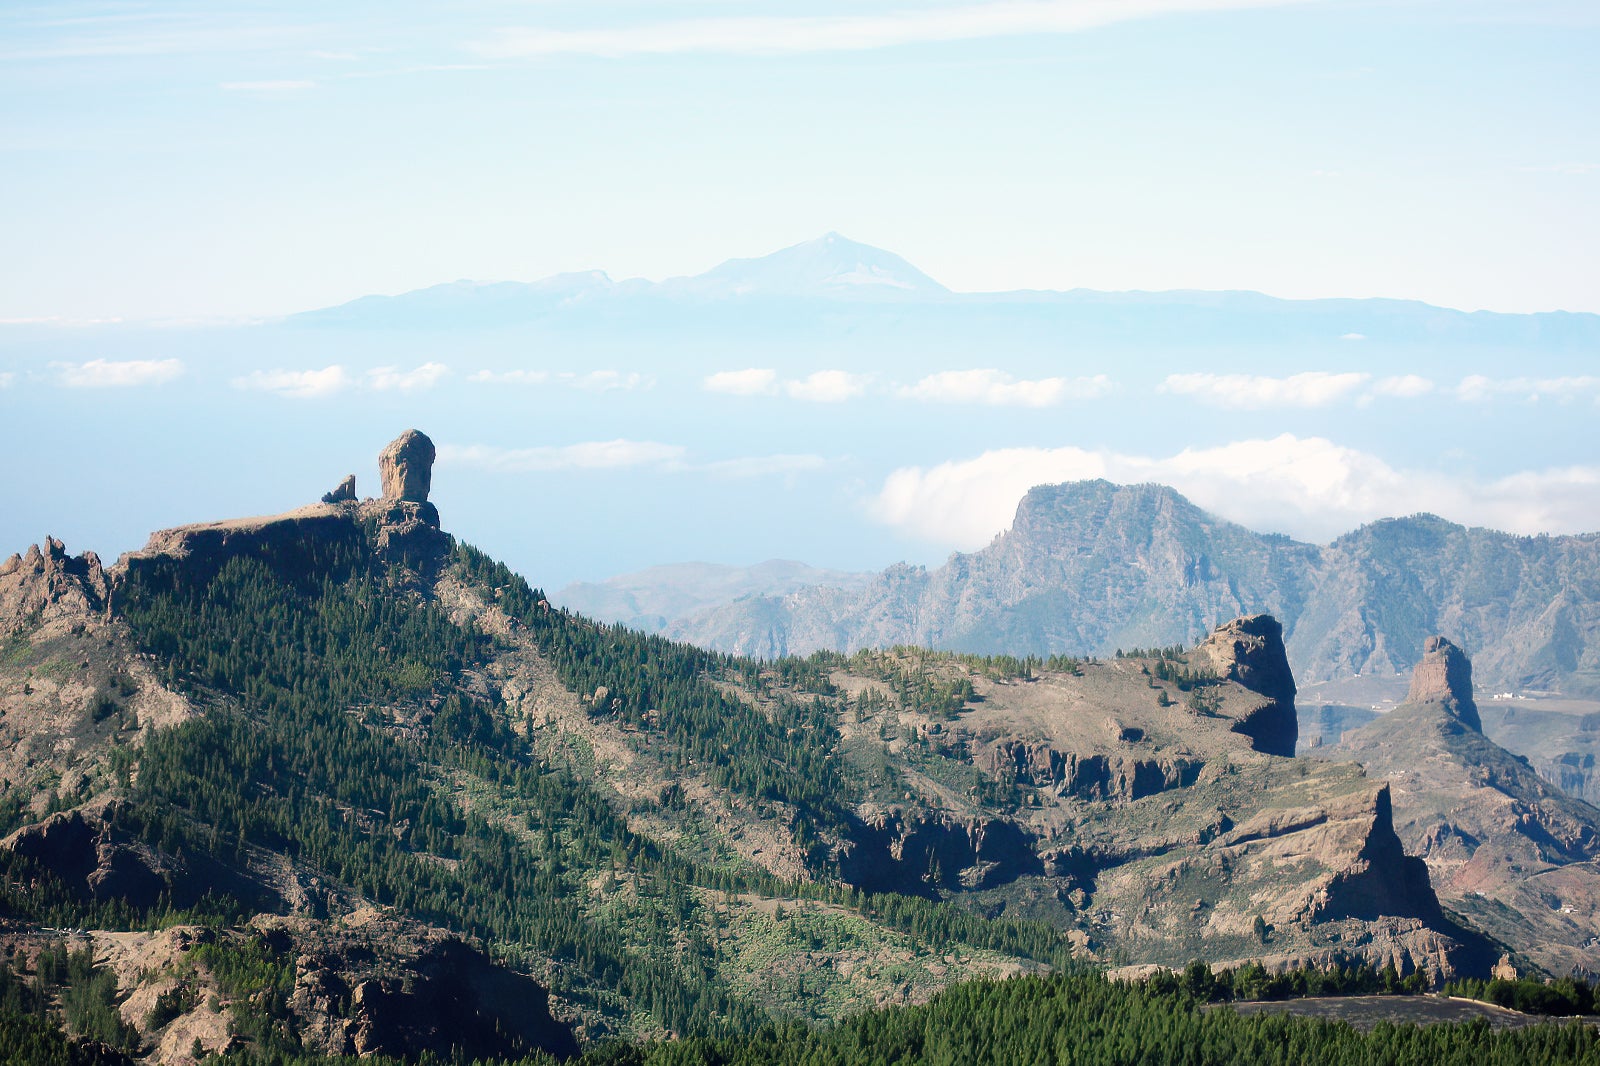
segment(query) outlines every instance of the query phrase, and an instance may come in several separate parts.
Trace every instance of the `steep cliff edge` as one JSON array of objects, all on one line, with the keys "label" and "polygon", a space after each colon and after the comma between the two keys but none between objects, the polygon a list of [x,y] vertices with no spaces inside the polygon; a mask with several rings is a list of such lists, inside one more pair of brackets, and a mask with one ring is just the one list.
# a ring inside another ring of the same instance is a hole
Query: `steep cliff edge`
[{"label": "steep cliff edge", "polygon": [[1282,625],[1270,615],[1254,615],[1237,619],[1220,626],[1195,648],[1190,660],[1266,698],[1262,706],[1246,713],[1234,728],[1251,739],[1256,750],[1293,758],[1298,737],[1298,720],[1294,701],[1297,690],[1282,637]]},{"label": "steep cliff edge", "polygon": [[1544,781],[1525,760],[1498,747],[1481,733],[1471,685],[1471,664],[1452,642],[1437,636],[1428,639],[1406,702],[1366,727],[1347,734],[1339,745],[1321,751],[1326,758],[1349,758],[1393,782],[1396,830],[1405,847],[1423,856],[1442,901],[1554,973],[1600,970],[1600,810],[1566,795]]},{"label": "steep cliff edge", "polygon": [[[1494,959],[1479,937],[1443,916],[1421,860],[1407,856],[1393,826],[1389,789],[1349,767],[1295,760],[1295,688],[1277,624],[1270,616],[1247,616],[1226,623],[1189,651],[1066,664],[1012,675],[985,673],[981,662],[912,651],[862,652],[841,663],[831,682],[847,695],[840,748],[847,765],[874,780],[881,765],[895,768],[894,784],[856,807],[857,823],[835,858],[841,878],[861,888],[963,898],[986,912],[1043,918],[1075,929],[1087,948],[1122,959],[1179,964],[1192,957],[1244,958],[1265,950],[1284,961],[1328,962],[1352,953],[1405,970],[1425,965],[1433,974],[1483,971]],[[972,685],[972,696],[953,718],[892,696],[909,676],[935,686]],[[1271,928],[1270,945],[1261,939],[1257,918]]]},{"label": "steep cliff edge", "polygon": [[453,541],[441,529],[437,508],[427,500],[435,451],[432,441],[416,430],[407,430],[380,454],[384,491],[383,497],[355,500],[353,476],[320,502],[278,515],[191,524],[154,532],[143,549],[125,554],[110,572],[112,595],[129,572],[179,564],[197,581],[215,574],[230,559],[245,555],[268,556],[284,567],[310,570],[309,545],[320,551],[355,548],[368,538],[382,556],[431,576],[437,573]]},{"label": "steep cliff edge", "polygon": [[769,656],[911,644],[978,653],[1106,655],[1116,648],[1185,645],[1198,633],[1247,612],[1268,611],[1281,621],[1289,656],[1302,685],[1362,675],[1401,677],[1414,666],[1424,637],[1445,628],[1475,657],[1481,680],[1498,688],[1553,690],[1577,696],[1600,694],[1600,534],[1524,537],[1418,515],[1373,522],[1323,547],[1249,530],[1205,512],[1168,487],[1087,481],[1033,487],[1019,503],[1011,527],[979,551],[955,554],[938,568],[893,566],[857,588],[809,587],[774,596],[750,596],[678,618],[665,630],[672,636],[722,651]]}]

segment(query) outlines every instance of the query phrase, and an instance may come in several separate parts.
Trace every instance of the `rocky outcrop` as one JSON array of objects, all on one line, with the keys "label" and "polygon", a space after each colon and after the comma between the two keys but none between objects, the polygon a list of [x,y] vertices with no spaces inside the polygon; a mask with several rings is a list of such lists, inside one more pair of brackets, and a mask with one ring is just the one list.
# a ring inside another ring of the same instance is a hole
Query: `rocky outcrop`
[{"label": "rocky outcrop", "polygon": [[1452,643],[1438,638],[1430,639],[1407,701],[1363,728],[1347,734],[1327,757],[1356,759],[1370,774],[1387,778],[1395,784],[1394,828],[1404,846],[1423,856],[1443,904],[1551,972],[1600,971],[1600,867],[1600,810],[1561,793],[1542,779],[1527,761],[1497,746],[1478,729],[1467,659]]},{"label": "rocky outcrop", "polygon": [[430,438],[415,429],[408,429],[386,447],[379,456],[379,464],[383,499],[426,503],[431,486],[431,470],[437,452]]},{"label": "rocky outcrop", "polygon": [[1286,652],[1280,623],[1272,616],[1263,614],[1242,617],[1220,626],[1195,648],[1188,658],[1191,664],[1210,669],[1219,677],[1234,681],[1267,699],[1262,706],[1245,714],[1234,727],[1235,731],[1250,736],[1254,749],[1271,754],[1293,757],[1298,736],[1298,721],[1294,701],[1297,690]]},{"label": "rocky outcrop", "polygon": [[300,1021],[308,1047],[329,1055],[385,1055],[408,1060],[430,1054],[446,1058],[501,1060],[542,1052],[565,1059],[579,1050],[571,1031],[551,1016],[548,993],[537,981],[494,962],[475,946],[454,935],[413,922],[382,917],[366,911],[334,927],[285,923],[296,949],[296,983],[287,1005]]},{"label": "rocky outcrop", "polygon": [[355,474],[346,476],[335,489],[323,495],[320,501],[326,504],[334,504],[348,502],[355,502],[357,499]]},{"label": "rocky outcrop", "polygon": [[1142,758],[1118,753],[1091,753],[1063,752],[1046,743],[1008,740],[999,742],[989,749],[982,765],[990,774],[1014,776],[1018,783],[1051,790],[1058,796],[1072,796],[1080,799],[1133,801],[1164,791],[1193,784],[1205,764],[1199,759],[1179,757]]},{"label": "rocky outcrop", "polygon": [[354,546],[362,539],[362,529],[348,514],[332,506],[318,504],[274,516],[187,525],[154,532],[143,549],[124,555],[117,563],[118,580],[133,572],[180,562],[190,578],[206,578],[216,573],[229,559],[244,555],[268,558],[285,567],[311,564],[310,548],[316,545],[333,546],[342,542]]},{"label": "rocky outcrop", "polygon": [[943,890],[982,889],[1010,882],[1025,874],[1043,872],[1042,863],[1027,832],[1005,818],[962,819],[943,812],[887,810],[852,819],[851,839],[838,856],[841,879],[866,891],[890,891],[922,896]]},{"label": "rocky outcrop", "polygon": [[1348,918],[1370,921],[1382,917],[1415,917],[1427,922],[1439,922],[1443,916],[1423,859],[1405,854],[1403,845],[1394,828],[1390,788],[1387,782],[1374,793],[1370,808],[1356,812],[1367,823],[1364,842],[1352,863],[1335,873],[1318,891],[1305,915],[1309,921],[1324,921]]},{"label": "rocky outcrop", "polygon": [[68,894],[82,901],[123,901],[137,910],[155,907],[165,901],[176,907],[193,907],[208,895],[228,895],[247,905],[273,910],[284,903],[269,887],[246,870],[230,867],[203,855],[172,855],[157,851],[118,826],[119,808],[116,802],[97,801],[73,810],[56,813],[36,824],[18,829],[0,842],[0,849],[31,861],[39,871],[54,877]]},{"label": "rocky outcrop", "polygon": [[106,610],[110,592],[110,581],[97,555],[92,550],[75,557],[67,554],[62,540],[47,536],[42,547],[33,544],[24,555],[13,554],[0,564],[0,638],[52,617],[67,616],[103,616]]},{"label": "rocky outcrop", "polygon": [[412,563],[425,565],[449,548],[449,538],[441,532],[437,509],[427,500],[431,487],[431,471],[436,453],[432,440],[415,429],[408,429],[383,449],[379,457],[383,498],[364,504],[362,515],[378,524],[378,548],[387,555],[401,557]]},{"label": "rocky outcrop", "polygon": [[437,508],[428,501],[434,448],[428,437],[410,429],[385,448],[379,459],[384,473],[385,497],[346,507],[355,497],[353,474],[321,502],[279,515],[188,525],[155,532],[142,550],[125,555],[117,564],[118,578],[179,565],[188,579],[207,579],[231,558],[254,555],[285,571],[308,570],[329,548],[367,544],[387,559],[429,573],[442,562],[452,542],[441,529]]},{"label": "rocky outcrop", "polygon": [[1414,670],[1405,703],[1415,705],[1441,703],[1462,723],[1477,732],[1483,731],[1479,715],[1473,696],[1472,666],[1466,655],[1445,637],[1434,635],[1425,639],[1423,658]]}]

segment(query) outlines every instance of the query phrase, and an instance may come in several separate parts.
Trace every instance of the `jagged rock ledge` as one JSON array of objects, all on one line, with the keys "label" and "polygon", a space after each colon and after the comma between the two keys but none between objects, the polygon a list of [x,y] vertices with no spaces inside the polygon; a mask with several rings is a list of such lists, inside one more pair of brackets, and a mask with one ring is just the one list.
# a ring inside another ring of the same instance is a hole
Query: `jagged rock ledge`
[{"label": "jagged rock ledge", "polygon": [[191,524],[155,532],[143,549],[123,555],[111,572],[113,585],[130,573],[171,560],[183,560],[187,567],[213,572],[229,559],[240,555],[269,553],[288,563],[310,543],[327,546],[345,542],[355,546],[366,540],[384,557],[429,572],[450,552],[451,538],[441,530],[438,509],[427,500],[435,448],[429,437],[415,430],[408,430],[384,449],[379,458],[385,493],[381,498],[357,500],[353,474],[319,502],[278,515]]}]

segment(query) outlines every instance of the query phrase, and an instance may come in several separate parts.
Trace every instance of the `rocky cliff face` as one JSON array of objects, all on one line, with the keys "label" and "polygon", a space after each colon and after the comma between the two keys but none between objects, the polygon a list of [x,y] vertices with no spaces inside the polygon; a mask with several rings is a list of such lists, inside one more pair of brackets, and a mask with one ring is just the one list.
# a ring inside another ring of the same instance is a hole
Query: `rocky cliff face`
[{"label": "rocky cliff face", "polygon": [[1290,757],[1294,756],[1298,733],[1298,720],[1294,701],[1297,690],[1282,639],[1282,626],[1271,615],[1253,615],[1237,619],[1220,626],[1194,649],[1191,660],[1265,698],[1263,705],[1240,721],[1235,729],[1251,738],[1257,750]]},{"label": "rocky cliff face", "polygon": [[1448,630],[1476,657],[1479,675],[1498,687],[1600,694],[1600,603],[1593,593],[1600,574],[1600,536],[1526,537],[1462,527],[1428,515],[1374,522],[1323,547],[1256,533],[1207,514],[1167,487],[1087,482],[1035,487],[1021,500],[1011,529],[981,551],[957,554],[937,570],[893,567],[863,589],[815,587],[776,597],[753,597],[701,611],[668,626],[670,635],[719,650],[765,655],[912,644],[983,653],[1108,654],[1117,648],[1181,645],[1226,619],[1260,611],[1282,621],[1290,661],[1302,683],[1362,675],[1404,675],[1415,665],[1425,636]]},{"label": "rocky cliff face", "polygon": [[283,932],[295,953],[295,986],[287,1005],[304,1027],[306,1049],[329,1055],[383,1055],[407,1059],[428,1055],[497,1059],[541,1052],[565,1059],[579,1051],[571,1030],[551,1016],[547,990],[535,980],[490,960],[478,947],[453,934],[367,910],[330,927],[294,919],[270,924]]},{"label": "rocky cliff face", "polygon": [[1473,695],[1471,663],[1460,649],[1444,637],[1435,635],[1426,638],[1423,648],[1423,657],[1414,670],[1406,701],[1409,705],[1441,704],[1464,725],[1478,733],[1483,730]]},{"label": "rocky cliff face", "polygon": [[379,465],[383,499],[425,504],[431,488],[431,470],[437,452],[430,438],[415,429],[408,429],[383,449],[379,457]]},{"label": "rocky cliff face", "polygon": [[1544,782],[1528,762],[1501,749],[1481,733],[1471,686],[1471,663],[1452,642],[1437,636],[1428,639],[1406,702],[1368,726],[1346,734],[1340,745],[1318,750],[1327,758],[1350,758],[1394,783],[1394,827],[1405,848],[1423,856],[1442,902],[1553,972],[1600,971],[1600,872],[1593,861],[1600,857],[1600,811]]},{"label": "rocky cliff face", "polygon": [[121,574],[134,570],[180,566],[197,580],[215,573],[230,559],[242,555],[268,556],[293,569],[301,556],[309,567],[308,545],[323,549],[339,545],[354,546],[370,534],[380,554],[425,573],[433,573],[450,548],[451,540],[441,529],[437,508],[427,500],[435,447],[425,435],[410,429],[386,447],[380,455],[385,494],[381,499],[355,500],[353,475],[320,502],[279,515],[186,525],[153,533],[144,549],[124,555],[110,575],[113,592]]},{"label": "rocky cliff face", "polygon": [[832,677],[852,708],[841,719],[841,757],[865,767],[895,767],[895,801],[866,803],[835,855],[839,876],[864,890],[964,895],[979,910],[1044,918],[1080,930],[1088,947],[1125,959],[1176,964],[1255,937],[1258,916],[1274,929],[1272,950],[1286,961],[1328,961],[1351,949],[1403,968],[1426,966],[1435,974],[1483,968],[1494,962],[1472,933],[1456,928],[1443,916],[1421,860],[1407,856],[1393,824],[1389,792],[1351,767],[1295,761],[1295,686],[1277,623],[1270,616],[1247,616],[1225,623],[1187,653],[1096,662],[1009,679],[967,673],[975,697],[952,722],[931,718],[907,704],[886,704],[872,677],[895,676],[898,661],[939,680],[972,669],[955,660],[896,652],[858,658]]}]

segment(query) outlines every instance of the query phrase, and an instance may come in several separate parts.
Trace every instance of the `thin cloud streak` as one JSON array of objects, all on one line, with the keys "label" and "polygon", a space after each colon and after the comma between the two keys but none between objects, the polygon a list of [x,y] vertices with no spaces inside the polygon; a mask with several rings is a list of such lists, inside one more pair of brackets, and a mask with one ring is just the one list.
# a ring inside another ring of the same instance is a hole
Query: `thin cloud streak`
[{"label": "thin cloud streak", "polygon": [[682,461],[686,451],[682,446],[650,441],[619,440],[584,442],[567,445],[512,448],[483,445],[441,445],[437,451],[440,464],[469,467],[504,473],[553,472],[567,470],[600,470],[663,465]]},{"label": "thin cloud streak", "polygon": [[1370,375],[1356,372],[1338,373],[1311,371],[1283,377],[1237,374],[1189,373],[1169,375],[1159,387],[1162,392],[1192,396],[1203,402],[1230,408],[1251,409],[1277,406],[1320,407],[1349,398],[1368,382]]},{"label": "thin cloud streak", "polygon": [[174,358],[160,360],[142,360],[114,361],[95,359],[80,364],[60,363],[52,364],[58,373],[59,384],[69,388],[121,388],[164,383],[179,377],[183,372],[183,362]]},{"label": "thin cloud streak", "polygon": [[703,387],[706,391],[740,396],[765,395],[775,393],[777,385],[777,375],[775,370],[768,368],[750,368],[741,370],[716,372],[704,378]]},{"label": "thin cloud streak", "polygon": [[1585,375],[1543,378],[1520,377],[1510,378],[1492,378],[1481,375],[1471,375],[1462,380],[1456,390],[1458,398],[1467,402],[1484,402],[1500,396],[1534,403],[1546,397],[1562,402],[1568,402],[1586,395],[1593,395],[1600,400],[1600,376]]},{"label": "thin cloud streak", "polygon": [[342,365],[331,365],[319,370],[259,370],[234,379],[232,384],[237,389],[272,392],[285,397],[300,399],[322,398],[340,392],[351,384],[351,377]]},{"label": "thin cloud streak", "polygon": [[992,368],[939,372],[926,376],[913,385],[901,387],[898,392],[901,397],[927,402],[979,404],[991,406],[1049,407],[1068,399],[1094,399],[1105,395],[1112,390],[1112,380],[1105,374],[1074,378],[1053,377],[1034,380],[1016,379],[1009,374]]},{"label": "thin cloud streak", "polygon": [[370,388],[380,391],[414,391],[431,388],[449,374],[447,366],[437,362],[427,362],[410,371],[402,371],[397,368],[387,366],[375,368],[367,372],[367,381]]},{"label": "thin cloud streak", "polygon": [[1291,6],[1311,0],[1013,0],[933,9],[908,9],[876,15],[778,17],[768,16],[697,19],[609,29],[569,31],[527,27],[505,28],[472,47],[485,56],[505,59],[571,55],[613,57],[683,53],[771,54],[867,50],[899,46],[1034,34],[1074,33],[1122,22],[1162,16]]}]

